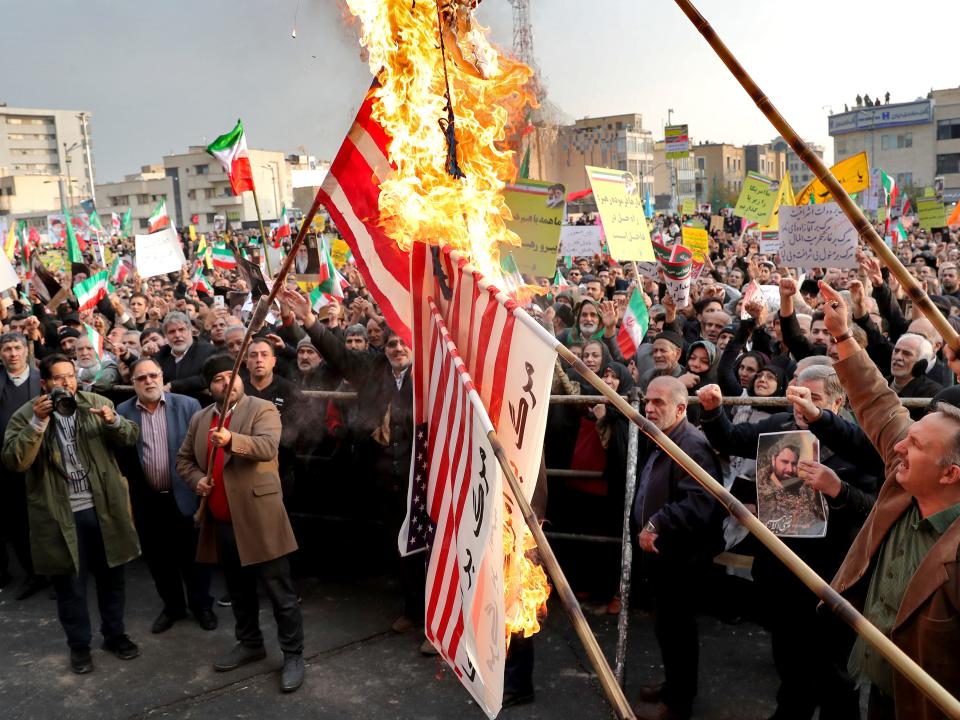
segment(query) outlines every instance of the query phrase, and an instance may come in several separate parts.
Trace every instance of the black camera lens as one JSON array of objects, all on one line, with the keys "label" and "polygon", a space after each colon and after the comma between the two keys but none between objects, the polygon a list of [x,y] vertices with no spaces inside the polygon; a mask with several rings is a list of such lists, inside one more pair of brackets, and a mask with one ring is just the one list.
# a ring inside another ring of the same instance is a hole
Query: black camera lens
[{"label": "black camera lens", "polygon": [[68,391],[62,388],[55,388],[50,394],[50,398],[55,412],[62,416],[72,416],[75,412],[77,408],[77,403],[75,397]]}]

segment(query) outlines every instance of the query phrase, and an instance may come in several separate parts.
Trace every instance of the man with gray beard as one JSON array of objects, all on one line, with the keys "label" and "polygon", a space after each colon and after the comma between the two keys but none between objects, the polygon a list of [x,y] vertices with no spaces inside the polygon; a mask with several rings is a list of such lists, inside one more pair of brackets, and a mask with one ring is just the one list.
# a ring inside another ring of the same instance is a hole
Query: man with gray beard
[{"label": "man with gray beard", "polygon": [[201,340],[195,341],[192,332],[192,324],[187,315],[178,311],[172,311],[165,316],[162,325],[162,329],[167,345],[161,348],[154,356],[160,366],[166,381],[164,391],[188,395],[195,397],[207,389],[201,374],[202,363],[215,351],[213,346]]}]

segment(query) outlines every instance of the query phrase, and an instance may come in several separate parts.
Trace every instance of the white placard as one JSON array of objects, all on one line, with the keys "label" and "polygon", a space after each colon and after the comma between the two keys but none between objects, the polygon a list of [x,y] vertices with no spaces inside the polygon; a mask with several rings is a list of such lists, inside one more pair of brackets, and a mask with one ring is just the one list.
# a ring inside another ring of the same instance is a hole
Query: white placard
[{"label": "white placard", "polygon": [[826,203],[818,205],[781,206],[779,219],[780,251],[781,262],[784,266],[808,269],[821,267],[854,268],[858,266],[855,255],[857,246],[858,234],[837,203]]},{"label": "white placard", "polygon": [[20,281],[17,274],[9,260],[5,252],[0,251],[0,291],[4,291],[17,285]]},{"label": "white placard", "polygon": [[137,270],[142,279],[174,272],[179,272],[186,262],[178,235],[169,227],[151,234],[135,236],[135,262]]},{"label": "white placard", "polygon": [[771,237],[764,238],[762,233],[760,243],[760,253],[764,255],[775,255],[779,252],[781,244],[780,242],[779,235],[775,235]]},{"label": "white placard", "polygon": [[601,253],[601,227],[597,225],[587,225],[585,226],[562,226],[560,235],[559,256],[592,256]]}]

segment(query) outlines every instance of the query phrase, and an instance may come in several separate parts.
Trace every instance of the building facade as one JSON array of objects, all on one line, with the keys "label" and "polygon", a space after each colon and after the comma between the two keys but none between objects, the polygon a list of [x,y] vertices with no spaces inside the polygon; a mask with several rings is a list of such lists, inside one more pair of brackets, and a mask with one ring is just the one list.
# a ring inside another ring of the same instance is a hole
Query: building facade
[{"label": "building facade", "polygon": [[[792,149],[782,137],[778,136],[769,143],[777,150],[784,152],[786,156],[787,171],[793,188],[797,193],[814,179],[814,175],[807,166]],[[810,141],[805,141],[809,148],[822,160],[824,156],[825,147]]]},{"label": "building facade", "polygon": [[677,210],[673,205],[681,206],[684,200],[691,199],[700,203],[703,199],[697,195],[697,178],[696,161],[693,149],[689,152],[687,157],[670,160],[666,159],[666,152],[665,141],[658,141],[654,143],[653,162],[653,170],[655,209],[660,210]]},{"label": "building facade", "polygon": [[569,192],[589,188],[589,182],[584,166],[588,165],[626,171],[633,174],[643,196],[654,191],[654,144],[651,131],[643,129],[642,114],[633,113],[620,115],[579,119],[573,125],[561,126],[558,130],[556,140],[552,143],[550,152],[542,158],[542,179],[563,183]]},{"label": "building facade", "polygon": [[96,201],[98,212],[102,218],[109,217],[110,212],[122,216],[130,208],[133,233],[146,233],[148,226],[148,219],[161,200],[166,200],[168,212],[173,217],[171,210],[171,202],[174,195],[172,180],[166,176],[163,165],[149,165],[143,167],[140,173],[128,175],[120,182],[98,184],[96,188]]},{"label": "building facade", "polygon": [[743,185],[746,174],[746,154],[744,148],[730,144],[705,142],[693,147],[699,184],[697,195],[702,202],[711,203],[715,209],[735,204]]},{"label": "building facade", "polygon": [[847,112],[830,115],[828,121],[830,135],[834,143],[834,162],[839,161],[865,151],[871,168],[882,168],[887,174],[894,176],[900,188],[919,188],[932,186],[936,170],[935,146],[937,133],[934,121],[934,103],[931,97],[904,103],[892,103],[855,108]]},{"label": "building facade", "polygon": [[1,184],[0,214],[17,213],[60,212],[59,180],[63,180],[64,193],[63,204],[72,207],[93,196],[93,186],[95,175],[89,112],[83,111],[10,107],[0,103],[0,178],[32,178],[28,180],[9,180]]},{"label": "building facade", "polygon": [[772,143],[760,145],[744,145],[744,163],[746,172],[754,172],[780,181],[787,173],[787,160],[785,152],[774,147]]},{"label": "building facade", "polygon": [[933,91],[935,133],[936,131],[934,176],[943,178],[943,200],[951,202],[960,202],[960,88]]}]

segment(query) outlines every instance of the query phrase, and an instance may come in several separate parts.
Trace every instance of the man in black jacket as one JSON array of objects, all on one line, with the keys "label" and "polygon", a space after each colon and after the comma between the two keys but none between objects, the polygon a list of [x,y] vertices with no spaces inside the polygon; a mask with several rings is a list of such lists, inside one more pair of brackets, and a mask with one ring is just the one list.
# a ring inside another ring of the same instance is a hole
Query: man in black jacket
[{"label": "man in black jacket", "polygon": [[[411,351],[400,337],[387,330],[384,335],[384,353],[374,355],[364,351],[348,350],[341,335],[326,327],[312,311],[308,300],[295,291],[284,288],[283,299],[301,323],[306,334],[332,369],[351,383],[358,393],[355,435],[357,457],[364,458],[373,481],[373,495],[377,516],[383,523],[391,542],[395,542],[405,516],[413,437],[413,387],[410,373]],[[424,592],[426,573],[423,553],[400,558],[400,577],[404,598],[404,614],[394,623],[393,630],[403,632],[422,625],[424,617]],[[420,650],[426,654],[436,654],[426,639]],[[281,335],[290,331],[292,318],[286,317]]]},{"label": "man in black jacket", "polygon": [[[11,582],[7,544],[9,540],[25,576],[15,595],[16,600],[27,599],[48,583],[46,579],[34,575],[30,548],[24,475],[5,470],[6,476],[0,484],[0,589]],[[14,413],[23,405],[41,394],[40,375],[28,362],[28,341],[22,334],[14,332],[0,335],[0,360],[4,366],[0,370],[0,441],[5,433],[8,422]]]},{"label": "man in black jacket", "polygon": [[164,317],[162,328],[167,344],[156,353],[155,358],[160,366],[167,383],[164,387],[164,391],[188,395],[196,398],[207,389],[201,373],[202,364],[214,351],[213,346],[206,342],[193,340],[192,325],[187,315],[178,311],[171,311]]},{"label": "man in black jacket", "polygon": [[[785,543],[822,577],[832,578],[874,503],[883,464],[860,428],[837,415],[846,398],[835,373],[829,366],[815,365],[802,370],[787,395],[794,403],[794,413],[776,413],[759,422],[733,424],[721,407],[720,387],[712,384],[698,391],[702,406],[701,422],[704,433],[719,453],[756,459],[760,434],[809,429],[820,441],[821,463],[801,463],[800,476],[806,484],[825,494],[830,510],[826,538],[784,539]],[[783,564],[763,548],[756,549],[752,573],[762,597],[762,606],[767,612],[773,655],[780,679],[775,719],[808,720],[819,705],[824,718],[859,718],[859,699],[855,684],[846,671],[846,661],[855,637],[845,626],[817,615],[818,600]]]},{"label": "man in black jacket", "polygon": [[[640,466],[634,512],[645,575],[650,578],[654,607],[654,629],[663,660],[665,683],[641,689],[640,696],[643,701],[660,703],[658,718],[689,718],[697,688],[699,646],[695,602],[698,584],[707,574],[710,560],[720,546],[720,509],[709,493],[657,446],[651,444],[644,463]],[[719,482],[721,477],[718,459],[703,434],[686,419],[687,391],[682,382],[668,375],[652,379],[646,390],[645,415]]]}]

